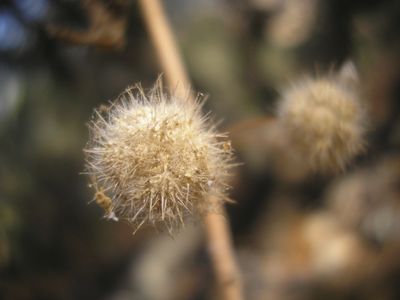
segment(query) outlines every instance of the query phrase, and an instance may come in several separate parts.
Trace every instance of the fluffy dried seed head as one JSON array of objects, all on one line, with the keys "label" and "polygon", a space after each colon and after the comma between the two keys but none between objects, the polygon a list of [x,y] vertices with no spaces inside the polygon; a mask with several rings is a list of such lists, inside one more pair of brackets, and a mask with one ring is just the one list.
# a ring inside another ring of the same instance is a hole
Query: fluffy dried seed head
[{"label": "fluffy dried seed head", "polygon": [[306,158],[314,169],[326,172],[343,170],[347,163],[364,148],[364,113],[357,90],[358,82],[358,76],[352,63],[346,63],[338,73],[315,79],[304,79],[292,87],[284,91],[278,109],[279,121],[290,135],[295,149]]},{"label": "fluffy dried seed head", "polygon": [[110,106],[95,111],[93,118],[89,123],[90,140],[86,148],[86,169],[96,190],[95,201],[105,209],[106,218],[123,219],[133,224],[136,230],[142,225],[147,223],[154,226],[163,225],[170,232],[182,225],[186,214],[201,213],[213,208],[211,201],[220,201],[227,200],[226,194],[228,177],[232,159],[232,150],[229,142],[224,134],[218,134],[210,123],[209,118],[202,116],[200,100],[194,101],[181,100],[172,95],[164,94],[159,81],[154,88],[146,95],[140,87],[129,88]]}]

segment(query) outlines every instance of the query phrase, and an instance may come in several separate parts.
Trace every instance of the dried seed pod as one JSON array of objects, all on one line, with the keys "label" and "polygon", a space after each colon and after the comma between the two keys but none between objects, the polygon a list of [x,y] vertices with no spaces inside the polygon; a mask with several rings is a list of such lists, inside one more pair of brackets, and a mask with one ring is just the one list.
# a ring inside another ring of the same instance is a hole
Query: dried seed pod
[{"label": "dried seed pod", "polygon": [[309,78],[301,81],[284,91],[278,109],[279,122],[289,134],[293,143],[293,147],[308,161],[314,169],[327,172],[343,170],[347,163],[364,149],[365,116],[364,111],[359,98],[357,73],[352,63],[346,63],[338,73],[314,79]]},{"label": "dried seed pod", "polygon": [[218,134],[207,116],[202,116],[200,100],[192,101],[183,100],[164,93],[160,81],[154,87],[147,95],[139,86],[127,89],[108,109],[102,111],[96,110],[89,124],[90,140],[86,148],[86,169],[95,186],[112,200],[107,207],[106,215],[133,223],[135,230],[146,223],[156,226],[162,224],[170,233],[183,224],[186,214],[201,213],[213,208],[210,199],[226,200],[227,183],[232,159],[232,152],[225,134]]}]

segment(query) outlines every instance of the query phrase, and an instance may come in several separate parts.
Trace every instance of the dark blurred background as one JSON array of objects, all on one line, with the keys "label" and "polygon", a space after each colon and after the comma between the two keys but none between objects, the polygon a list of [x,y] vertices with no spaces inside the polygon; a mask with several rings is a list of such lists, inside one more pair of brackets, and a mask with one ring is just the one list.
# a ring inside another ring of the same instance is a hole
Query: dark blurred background
[{"label": "dark blurred background", "polygon": [[[245,163],[237,170],[232,192],[237,203],[228,207],[235,245],[245,281],[246,299],[256,300],[273,299],[400,299],[400,106],[400,2],[393,0],[380,1],[364,0],[165,0],[164,5],[170,18],[195,89],[209,95],[206,105],[222,123],[221,128],[233,128],[231,136],[239,160]],[[88,137],[87,123],[94,108],[116,97],[127,85],[139,82],[150,88],[160,70],[136,2],[127,0],[2,0],[0,6],[0,299],[107,299],[114,300],[137,299],[149,300],[218,299],[200,225],[195,222],[173,238],[145,228],[133,236],[129,225],[102,220],[102,209],[89,203],[93,197],[87,186],[87,178],[79,173],[84,169],[83,149]],[[353,60],[361,77],[362,100],[368,114],[368,148],[345,172],[338,175],[320,175],[312,173],[301,164],[301,158],[286,154],[271,125],[280,90],[306,73],[317,74],[334,70],[346,60]]]}]

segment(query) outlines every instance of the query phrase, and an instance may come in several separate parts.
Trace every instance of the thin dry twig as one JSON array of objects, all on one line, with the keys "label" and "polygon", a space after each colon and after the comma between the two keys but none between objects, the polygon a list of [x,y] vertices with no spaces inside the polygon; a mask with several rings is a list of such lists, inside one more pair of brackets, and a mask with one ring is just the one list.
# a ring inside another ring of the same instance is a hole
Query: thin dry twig
[{"label": "thin dry twig", "polygon": [[242,290],[243,288],[239,270],[235,258],[231,237],[229,231],[229,224],[227,219],[221,213],[209,213],[203,216],[203,220],[205,227],[207,239],[208,249],[210,255],[214,270],[216,274],[220,293],[221,293],[221,298],[227,300],[240,300],[244,299]]},{"label": "thin dry twig", "polygon": [[190,87],[190,81],[184,66],[169,23],[165,16],[162,6],[158,0],[139,0],[140,7],[153,44],[162,69],[165,73],[165,76],[169,86],[174,89],[176,94],[181,97],[187,97],[187,92]]}]

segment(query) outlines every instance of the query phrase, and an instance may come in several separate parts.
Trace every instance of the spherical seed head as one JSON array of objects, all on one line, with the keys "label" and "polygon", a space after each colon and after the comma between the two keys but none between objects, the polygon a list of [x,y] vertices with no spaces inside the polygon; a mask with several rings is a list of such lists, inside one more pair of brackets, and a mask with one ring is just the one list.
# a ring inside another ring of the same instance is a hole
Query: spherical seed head
[{"label": "spherical seed head", "polygon": [[87,155],[86,162],[87,171],[90,176],[97,191],[102,190],[111,200],[110,206],[106,209],[106,217],[126,220],[134,225],[136,229],[146,223],[156,226],[162,224],[170,232],[182,225],[186,215],[193,213],[202,213],[212,208],[211,199],[226,200],[227,184],[232,157],[232,151],[225,135],[216,133],[208,118],[201,115],[201,106],[199,101],[181,100],[171,95],[164,95],[160,84],[156,85],[146,96],[140,87],[129,88],[103,113],[96,109],[93,119],[89,124],[90,140],[85,150]]},{"label": "spherical seed head", "polygon": [[353,65],[346,64],[339,73],[320,78],[303,80],[284,92],[278,108],[279,121],[286,128],[290,135],[295,149],[308,160],[314,169],[326,172],[343,170],[347,163],[364,148],[364,112],[360,102],[357,87],[355,71]]}]

